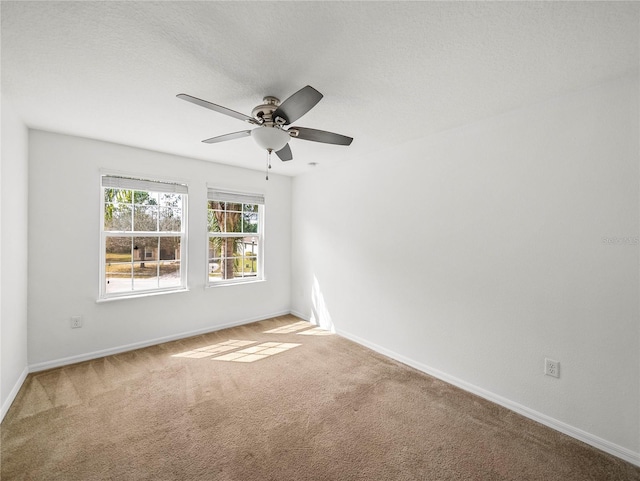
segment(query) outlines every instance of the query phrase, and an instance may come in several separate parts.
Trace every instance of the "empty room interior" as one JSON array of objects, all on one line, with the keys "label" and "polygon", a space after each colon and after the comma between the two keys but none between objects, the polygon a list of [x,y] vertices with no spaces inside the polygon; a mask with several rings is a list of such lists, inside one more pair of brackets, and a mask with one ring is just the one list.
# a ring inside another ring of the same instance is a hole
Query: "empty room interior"
[{"label": "empty room interior", "polygon": [[3,480],[269,479],[274,480],[573,480],[640,480],[640,2],[146,2],[1,1],[0,384]]}]

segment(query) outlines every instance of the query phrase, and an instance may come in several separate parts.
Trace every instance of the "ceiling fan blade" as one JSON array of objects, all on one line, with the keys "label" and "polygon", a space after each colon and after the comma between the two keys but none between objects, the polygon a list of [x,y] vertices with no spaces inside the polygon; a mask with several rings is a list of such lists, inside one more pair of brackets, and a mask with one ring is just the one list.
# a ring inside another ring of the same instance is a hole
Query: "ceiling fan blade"
[{"label": "ceiling fan blade", "polygon": [[[306,86],[287,98],[273,113],[273,118],[278,124],[287,125],[295,121],[304,115],[322,99],[323,95],[311,86]],[[283,120],[278,122],[278,117]]]},{"label": "ceiling fan blade", "polygon": [[330,132],[315,129],[300,127],[290,127],[287,131],[292,133],[297,131],[297,134],[293,133],[292,137],[304,140],[319,142],[338,145],[342,145],[349,146],[354,138]]},{"label": "ceiling fan blade", "polygon": [[282,161],[289,161],[293,159],[291,149],[288,143],[282,149],[276,152],[276,154],[281,160]]},{"label": "ceiling fan blade", "polygon": [[261,124],[258,120],[241,113],[235,111],[212,103],[189,95],[181,93],[176,96],[179,98],[200,106],[204,107],[222,114],[226,115],[254,124]]},{"label": "ceiling fan blade", "polygon": [[202,142],[211,144],[225,141],[232,140],[252,135],[251,134],[251,130],[242,131],[226,134],[208,139],[202,141]]}]

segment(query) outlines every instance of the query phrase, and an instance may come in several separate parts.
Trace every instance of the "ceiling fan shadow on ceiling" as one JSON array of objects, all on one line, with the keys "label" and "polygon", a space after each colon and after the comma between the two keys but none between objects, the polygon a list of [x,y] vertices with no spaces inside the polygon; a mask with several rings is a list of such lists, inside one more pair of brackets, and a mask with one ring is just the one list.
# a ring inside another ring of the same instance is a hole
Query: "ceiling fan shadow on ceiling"
[{"label": "ceiling fan shadow on ceiling", "polygon": [[293,158],[291,149],[288,143],[291,138],[337,145],[349,146],[354,138],[334,133],[310,128],[289,125],[308,112],[322,99],[323,95],[311,86],[305,86],[281,103],[278,98],[271,96],[263,97],[263,104],[256,106],[252,111],[252,117],[241,113],[183,93],[176,95],[181,99],[231,117],[247,122],[256,126],[252,129],[217,136],[201,141],[210,144],[251,136],[260,147],[268,152],[268,168],[270,168],[270,156],[273,151],[283,161],[289,161]]}]

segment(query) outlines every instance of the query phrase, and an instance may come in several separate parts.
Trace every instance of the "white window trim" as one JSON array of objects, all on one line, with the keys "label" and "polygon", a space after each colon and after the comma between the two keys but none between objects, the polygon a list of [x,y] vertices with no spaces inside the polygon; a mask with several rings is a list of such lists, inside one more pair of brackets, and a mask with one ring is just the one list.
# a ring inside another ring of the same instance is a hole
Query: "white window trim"
[{"label": "white window trim", "polygon": [[[99,272],[100,278],[97,302],[104,302],[121,299],[127,299],[152,296],[162,294],[188,291],[187,277],[188,213],[188,184],[182,181],[158,180],[150,180],[148,176],[130,175],[121,172],[113,173],[101,171],[99,177],[100,211],[100,261]],[[106,245],[106,236],[119,235],[133,235],[137,237],[174,237],[178,234],[181,238],[180,253],[180,286],[111,293],[106,293],[106,259],[105,255]],[[174,192],[184,194],[182,207],[181,232],[149,231],[138,232],[126,231],[104,231],[105,206],[104,195],[104,187],[131,189],[136,189],[135,185],[140,190],[150,190],[158,192]],[[104,178],[111,179],[121,179],[120,184],[108,181],[106,186]],[[155,187],[157,189],[151,189],[144,186]],[[160,185],[165,187],[159,189]]]},{"label": "white window trim", "polygon": [[209,201],[214,200],[234,202],[246,204],[259,204],[258,215],[259,228],[257,233],[249,233],[259,238],[257,250],[258,252],[258,275],[255,276],[232,279],[211,281],[209,277],[209,239],[212,237],[237,237],[238,233],[209,232],[207,227],[206,237],[205,254],[206,267],[205,272],[205,288],[211,288],[264,282],[266,280],[264,259],[265,245],[264,224],[265,226],[265,198],[264,194],[243,192],[209,186],[207,189],[207,206]]}]

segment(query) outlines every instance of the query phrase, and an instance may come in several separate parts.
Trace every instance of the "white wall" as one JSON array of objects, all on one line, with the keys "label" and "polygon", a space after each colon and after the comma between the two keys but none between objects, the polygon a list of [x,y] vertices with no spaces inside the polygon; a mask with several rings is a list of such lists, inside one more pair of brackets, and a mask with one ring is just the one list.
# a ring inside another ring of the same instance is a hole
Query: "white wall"
[{"label": "white wall", "polygon": [[[272,174],[268,183],[262,173],[108,143],[39,131],[30,131],[29,140],[30,175],[29,180],[29,363],[33,369],[40,369],[158,340],[250,321],[288,312],[290,304],[290,178]],[[189,188],[188,219],[188,292],[96,303],[99,281],[100,183],[101,169],[165,179],[187,181]],[[265,263],[267,281],[243,285],[205,288],[207,272],[206,205],[207,184],[243,191],[264,192],[266,200]],[[69,317],[81,314],[85,325],[79,329],[70,329]]]},{"label": "white wall", "polygon": [[4,417],[27,373],[27,245],[28,158],[27,129],[18,117],[7,99],[3,95],[1,113],[1,136],[2,140],[0,170],[0,215],[1,221],[0,234],[0,420]]},{"label": "white wall", "polygon": [[[340,333],[378,349],[640,464],[640,383],[639,250],[638,77],[629,77],[407,144],[331,169],[318,171],[293,179],[292,310],[302,315],[333,325]],[[562,362],[560,380],[542,375],[545,356]],[[617,239],[620,244],[603,244],[604,237]]]}]

